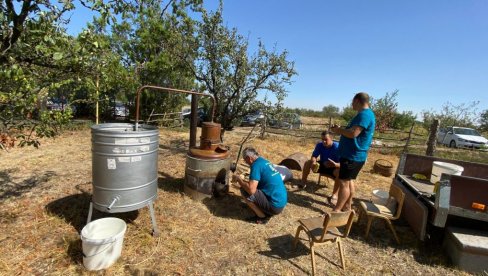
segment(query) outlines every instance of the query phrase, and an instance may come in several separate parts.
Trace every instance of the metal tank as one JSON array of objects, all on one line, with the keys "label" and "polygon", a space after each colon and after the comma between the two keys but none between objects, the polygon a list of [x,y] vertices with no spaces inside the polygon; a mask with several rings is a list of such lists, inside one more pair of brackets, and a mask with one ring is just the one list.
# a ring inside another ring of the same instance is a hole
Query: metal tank
[{"label": "metal tank", "polygon": [[157,127],[146,125],[139,125],[136,131],[134,124],[122,123],[106,123],[92,126],[92,164],[93,194],[89,212],[88,223],[91,219],[92,208],[105,212],[114,213],[133,211],[148,206],[150,210],[154,233],[158,234],[152,204],[157,196],[159,133]]}]

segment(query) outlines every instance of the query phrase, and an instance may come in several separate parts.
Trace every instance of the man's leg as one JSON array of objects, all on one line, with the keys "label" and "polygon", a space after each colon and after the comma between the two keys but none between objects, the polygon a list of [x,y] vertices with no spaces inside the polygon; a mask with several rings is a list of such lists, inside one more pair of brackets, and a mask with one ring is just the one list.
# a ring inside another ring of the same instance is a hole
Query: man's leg
[{"label": "man's leg", "polygon": [[265,218],[266,216],[266,215],[257,205],[250,201],[246,198],[245,200],[246,204],[250,207],[257,216],[261,218]]},{"label": "man's leg", "polygon": [[307,160],[304,164],[304,165],[302,173],[302,184],[306,184],[308,176],[309,175],[311,170],[312,160]]},{"label": "man's leg", "polygon": [[334,198],[336,199],[338,198],[338,194],[340,186],[340,184],[338,182],[339,173],[339,169],[337,168],[333,170],[334,181],[334,185],[331,197],[333,200]]},{"label": "man's leg", "polygon": [[352,206],[352,204],[353,198],[355,194],[355,180],[350,180],[349,183],[349,191],[350,193],[348,198],[344,206],[343,210],[351,210]]},{"label": "man's leg", "polygon": [[350,180],[340,179],[338,179],[339,185],[339,192],[336,206],[334,207],[333,211],[342,211],[342,210],[350,196]]}]

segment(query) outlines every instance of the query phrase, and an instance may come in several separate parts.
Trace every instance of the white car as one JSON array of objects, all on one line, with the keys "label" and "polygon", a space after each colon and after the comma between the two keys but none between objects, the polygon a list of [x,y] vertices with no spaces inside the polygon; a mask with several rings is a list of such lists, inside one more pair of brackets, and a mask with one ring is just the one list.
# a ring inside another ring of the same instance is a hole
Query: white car
[{"label": "white car", "polygon": [[479,134],[476,130],[470,128],[458,127],[448,127],[440,130],[437,136],[438,143],[442,144],[447,145],[454,148],[458,147],[473,148],[488,148],[488,140],[484,137]]}]

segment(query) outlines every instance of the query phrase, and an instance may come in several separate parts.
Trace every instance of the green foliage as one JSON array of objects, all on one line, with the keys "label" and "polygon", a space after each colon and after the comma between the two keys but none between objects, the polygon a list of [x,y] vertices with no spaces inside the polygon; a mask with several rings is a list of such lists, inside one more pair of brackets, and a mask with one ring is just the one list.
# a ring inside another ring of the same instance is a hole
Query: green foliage
[{"label": "green foliage", "polygon": [[340,111],[339,107],[335,106],[331,104],[327,105],[322,108],[322,112],[325,117],[338,117],[340,113]]},{"label": "green foliage", "polygon": [[323,112],[311,109],[303,108],[284,108],[284,112],[289,113],[295,113],[301,116],[314,117],[324,117]]},{"label": "green foliage", "polygon": [[395,117],[397,116],[397,112],[398,102],[397,103],[398,90],[392,91],[394,92],[388,93],[383,97],[379,99],[371,99],[371,109],[374,111],[376,119],[376,128],[382,131],[388,128],[392,128],[394,123]]},{"label": "green foliage", "polygon": [[343,108],[341,114],[341,118],[346,122],[350,122],[354,117],[357,113],[352,107],[348,106]]},{"label": "green foliage", "polygon": [[[263,43],[259,42],[257,52],[253,54],[248,55],[248,39],[238,33],[236,29],[229,29],[223,23],[222,6],[212,14],[202,9],[202,22],[193,21],[179,28],[192,33],[192,27],[195,27],[194,36],[186,35],[180,43],[186,46],[186,51],[178,54],[186,63],[199,83],[203,85],[207,91],[213,95],[217,101],[216,112],[216,120],[220,122],[225,129],[229,128],[239,119],[253,110],[256,106],[263,105],[274,109],[275,113],[282,109],[282,103],[287,94],[284,84],[289,84],[296,73],[293,62],[287,60],[288,55],[286,51],[280,53],[275,49],[268,51]],[[275,97],[275,101],[267,100],[269,95],[264,95],[267,91]],[[266,96],[266,101],[259,101],[258,96]]]},{"label": "green foliage", "polygon": [[399,129],[402,130],[409,127],[415,122],[416,118],[412,111],[403,111],[405,112],[395,114],[391,127],[395,129]]},{"label": "green foliage", "polygon": [[429,129],[434,119],[439,119],[441,127],[453,126],[470,127],[475,127],[476,122],[478,118],[477,107],[480,101],[474,101],[472,102],[455,105],[449,102],[444,103],[440,112],[430,111],[422,111],[423,119],[423,124],[424,128]]},{"label": "green foliage", "polygon": [[488,131],[488,110],[484,110],[480,115],[480,117],[479,121],[480,125],[479,127],[481,131],[486,132]]}]

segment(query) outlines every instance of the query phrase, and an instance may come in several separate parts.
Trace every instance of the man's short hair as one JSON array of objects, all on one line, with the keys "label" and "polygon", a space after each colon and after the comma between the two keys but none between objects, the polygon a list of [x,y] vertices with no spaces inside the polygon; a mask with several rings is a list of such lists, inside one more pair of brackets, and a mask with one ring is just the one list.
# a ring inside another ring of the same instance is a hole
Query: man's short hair
[{"label": "man's short hair", "polygon": [[247,157],[251,157],[255,158],[259,157],[259,153],[252,147],[246,147],[243,151],[243,158]]},{"label": "man's short hair", "polygon": [[324,136],[329,135],[330,136],[331,134],[332,133],[326,130],[321,132],[321,136]]},{"label": "man's short hair", "polygon": [[370,100],[370,99],[369,95],[365,92],[359,92],[354,96],[353,100],[357,100],[362,104],[369,104]]}]

